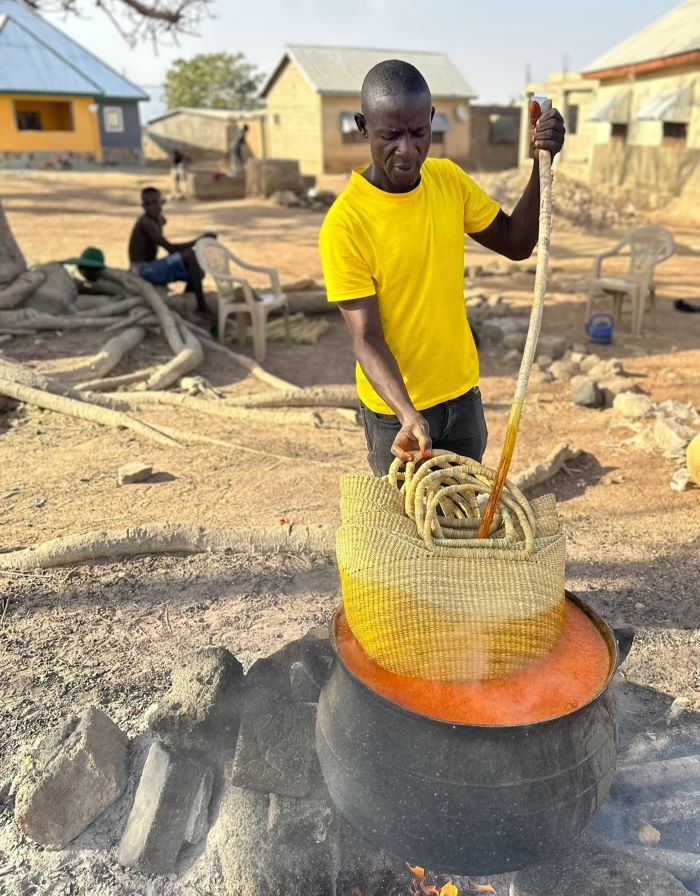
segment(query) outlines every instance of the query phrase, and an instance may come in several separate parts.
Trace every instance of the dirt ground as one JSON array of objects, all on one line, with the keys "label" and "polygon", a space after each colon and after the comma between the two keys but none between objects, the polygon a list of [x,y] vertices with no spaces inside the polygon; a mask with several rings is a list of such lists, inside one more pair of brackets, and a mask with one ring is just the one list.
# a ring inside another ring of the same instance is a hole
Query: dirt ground
[{"label": "dirt ground", "polygon": [[[328,618],[339,597],[334,568],[320,557],[229,555],[146,557],[28,573],[0,573],[0,783],[14,772],[21,748],[49,726],[90,703],[98,704],[132,735],[143,727],[143,712],[167,686],[172,659],[186,649],[217,643],[228,647],[247,665]],[[203,446],[167,449],[123,431],[108,430],[36,409],[0,413],[0,538],[4,550],[29,546],[58,535],[172,520],[225,527],[338,522],[338,478],[343,472],[367,469],[362,429],[331,410],[241,424],[180,410],[155,409],[141,418],[226,440],[235,447]],[[700,488],[677,493],[667,483],[680,464],[625,443],[635,433],[618,425],[614,411],[582,409],[570,403],[568,384],[557,382],[531,385],[513,466],[514,473],[543,458],[562,440],[586,450],[586,456],[551,481],[568,536],[568,587],[588,600],[610,622],[634,625],[638,637],[623,670],[630,681],[700,705],[699,602]],[[110,265],[125,266],[127,240],[143,185],[169,186],[157,173],[3,173],[0,189],[13,230],[30,264],[78,254],[87,244],[101,247]],[[676,238],[676,254],[658,269],[658,310],[640,338],[630,335],[628,317],[616,328],[614,344],[596,349],[603,358],[616,357],[653,400],[700,401],[700,316],[674,311],[672,299],[700,300],[700,226],[672,209],[654,213],[653,220],[670,225]],[[316,243],[323,214],[250,201],[210,203],[183,201],[167,205],[169,238],[183,240],[210,229],[248,260],[276,265],[283,280],[321,275]],[[617,231],[587,232],[562,219],[554,221],[550,285],[542,332],[585,343],[583,278],[589,275],[594,255],[614,242]],[[265,369],[299,385],[353,382],[352,345],[335,313],[331,329],[314,345],[269,343]],[[486,345],[481,352],[482,386],[490,435],[485,463],[497,466],[518,363],[503,364],[503,350]],[[16,338],[1,349],[10,358],[45,362],[95,351],[105,336],[88,331]],[[530,303],[533,279],[523,262],[517,272],[481,277],[474,285],[524,311]],[[202,374],[228,394],[265,388],[223,355],[208,351]],[[147,483],[118,487],[116,469],[131,459],[151,463],[157,475]],[[115,374],[167,358],[165,343],[150,336]],[[464,263],[488,267],[496,258],[469,241]]]}]

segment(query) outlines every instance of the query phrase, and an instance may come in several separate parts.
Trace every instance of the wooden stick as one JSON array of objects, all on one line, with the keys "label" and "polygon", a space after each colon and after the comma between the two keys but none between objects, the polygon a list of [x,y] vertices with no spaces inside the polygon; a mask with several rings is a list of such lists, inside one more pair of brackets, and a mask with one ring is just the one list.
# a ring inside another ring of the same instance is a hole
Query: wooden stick
[{"label": "wooden stick", "polygon": [[114,391],[125,385],[131,385],[145,381],[154,373],[157,368],[153,367],[149,367],[137,370],[127,374],[111,377],[106,377],[94,380],[84,381],[76,385],[77,391],[104,392]]},{"label": "wooden stick", "polygon": [[639,846],[614,842],[612,845],[614,849],[620,851],[637,860],[642,864],[649,862],[654,864],[669,872],[680,881],[689,884],[700,881],[700,855],[696,853],[684,852],[653,847]]},{"label": "wooden stick", "polygon": [[154,392],[135,390],[131,392],[119,393],[119,401],[132,410],[142,410],[145,406],[155,404],[182,407],[192,411],[239,421],[266,421],[283,420],[288,423],[315,423],[317,419],[311,411],[301,412],[285,411],[283,418],[273,409],[251,409],[229,406],[225,400],[209,400],[167,391],[158,391]]},{"label": "wooden stick", "polygon": [[551,154],[541,149],[538,153],[540,189],[540,207],[538,248],[533,302],[526,341],[506,431],[506,435],[500,459],[496,480],[483,515],[478,533],[479,539],[488,537],[510,466],[535,353],[541,324],[547,281],[551,227],[552,191],[551,164]]},{"label": "wooden stick", "polygon": [[244,552],[251,551],[261,553],[311,551],[329,555],[333,552],[334,538],[332,526],[280,526],[273,528],[249,528],[242,530],[221,530],[185,523],[167,523],[137,526],[126,529],[100,531],[56,538],[33,547],[0,554],[0,569],[29,570],[48,568],[97,559],[139,555],[153,553],[181,552],[194,553],[230,550]]},{"label": "wooden stick", "polygon": [[333,385],[331,386],[318,386],[307,388],[300,388],[285,392],[269,392],[248,394],[227,399],[228,405],[252,408],[267,407],[271,408],[294,407],[326,407],[345,408],[355,410],[359,408],[359,400],[354,386]]},{"label": "wooden stick", "polygon": [[694,790],[672,797],[652,801],[637,803],[630,808],[631,816],[640,823],[645,822],[655,825],[679,821],[695,820],[700,818],[700,790]]},{"label": "wooden stick", "polygon": [[18,308],[0,311],[0,329],[20,328],[34,330],[57,330],[104,327],[114,323],[114,319],[110,317],[90,317],[79,315],[62,315],[43,313],[31,308]]},{"label": "wooden stick", "polygon": [[27,298],[33,294],[46,280],[46,272],[42,270],[39,269],[31,271],[25,271],[21,273],[9,284],[0,288],[0,309],[9,309],[14,308],[19,305]]},{"label": "wooden stick", "polygon": [[634,738],[620,759],[623,764],[636,764],[654,760],[675,758],[685,755],[700,753],[700,724],[687,722],[659,731],[649,731],[643,732]]},{"label": "wooden stick", "polygon": [[207,347],[225,354],[236,363],[245,368],[255,377],[275,388],[284,391],[292,391],[299,387],[266,371],[259,363],[248,357],[232,350],[214,340],[207,331],[188,321],[184,321],[185,325],[199,336],[205,343]]},{"label": "wooden stick", "polygon": [[186,348],[172,313],[167,306],[154,286],[136,275],[129,272],[106,267],[101,273],[101,276],[108,280],[112,280],[122,286],[126,292],[139,295],[148,303],[157,317],[165,338],[174,354],[178,354]]},{"label": "wooden stick", "polygon": [[0,377],[35,389],[70,398],[82,402],[88,401],[99,406],[118,411],[129,410],[129,406],[112,397],[97,395],[87,395],[79,392],[71,386],[57,381],[18,362],[5,358],[0,358]]},{"label": "wooden stick", "polygon": [[120,363],[126,354],[142,342],[146,335],[146,330],[142,327],[130,327],[107,341],[96,354],[86,359],[80,359],[82,363],[77,366],[65,371],[45,371],[52,375],[70,381],[83,379],[87,376],[101,378]]},{"label": "wooden stick", "polygon": [[89,316],[89,312],[95,310],[99,311],[99,317],[116,317],[132,310],[137,307],[145,309],[143,304],[143,300],[141,296],[131,296],[116,301],[108,299],[105,302],[91,308],[77,309],[77,313]]},{"label": "wooden stick", "polygon": [[259,456],[264,453],[265,458],[272,458],[287,463],[298,463],[333,467],[337,469],[338,464],[334,461],[323,461],[316,458],[303,455],[298,456],[284,455],[256,447],[250,447],[234,441],[219,439],[196,433],[189,432],[160,425],[158,429],[174,438],[180,443],[185,443],[189,442],[207,444],[252,454]]},{"label": "wooden stick", "polygon": [[0,379],[0,394],[16,400],[69,416],[106,426],[117,428],[127,428],[149,439],[168,446],[173,446],[178,444],[173,438],[162,433],[155,427],[132,418],[124,413],[93,405],[86,400],[82,401],[48,392],[5,379]]},{"label": "wooden stick", "polygon": [[690,756],[638,764],[620,766],[613,781],[611,789],[611,794],[632,794],[640,790],[652,790],[658,788],[668,789],[673,786],[680,785],[690,786],[694,782],[700,781],[700,754]]},{"label": "wooden stick", "polygon": [[157,369],[149,378],[146,383],[146,388],[154,390],[165,389],[186,374],[200,366],[204,358],[204,353],[201,343],[185,326],[178,327],[181,336],[183,347],[171,361]]}]

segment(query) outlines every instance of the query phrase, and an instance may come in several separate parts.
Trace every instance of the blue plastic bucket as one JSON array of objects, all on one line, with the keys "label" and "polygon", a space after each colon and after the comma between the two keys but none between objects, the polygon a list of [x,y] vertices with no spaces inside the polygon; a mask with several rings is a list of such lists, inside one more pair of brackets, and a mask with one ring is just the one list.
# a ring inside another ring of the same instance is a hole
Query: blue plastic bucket
[{"label": "blue plastic bucket", "polygon": [[591,315],[585,326],[586,332],[590,341],[598,343],[610,343],[612,339],[614,320],[613,316],[607,312],[597,312]]}]

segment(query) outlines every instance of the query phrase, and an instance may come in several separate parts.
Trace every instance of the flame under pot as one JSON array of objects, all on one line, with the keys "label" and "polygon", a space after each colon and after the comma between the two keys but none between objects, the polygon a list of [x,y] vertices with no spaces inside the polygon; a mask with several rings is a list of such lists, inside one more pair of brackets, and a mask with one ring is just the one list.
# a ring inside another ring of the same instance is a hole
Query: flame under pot
[{"label": "flame under pot", "polygon": [[617,732],[615,703],[611,683],[618,658],[616,640],[605,622],[576,595],[566,594],[590,617],[607,643],[611,669],[601,690],[590,702],[558,718],[524,725],[500,726],[454,724],[413,713],[376,694],[347,668],[337,650],[336,633],[337,613],[331,627],[336,656],[331,675],[321,694],[317,712],[316,746],[326,784],[337,808],[354,827],[368,839],[397,856],[443,873],[482,875],[506,873],[548,859],[571,844],[591,820],[607,794],[615,769]]}]

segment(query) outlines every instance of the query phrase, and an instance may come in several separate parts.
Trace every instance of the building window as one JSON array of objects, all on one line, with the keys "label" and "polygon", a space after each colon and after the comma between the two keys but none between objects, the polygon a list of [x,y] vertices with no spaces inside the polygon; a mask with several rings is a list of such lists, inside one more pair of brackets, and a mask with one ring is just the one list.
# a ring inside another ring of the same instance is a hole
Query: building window
[{"label": "building window", "polygon": [[613,123],[611,127],[611,138],[614,139],[623,140],[623,141],[627,139],[628,125],[626,124]]},{"label": "building window", "polygon": [[577,134],[578,130],[579,106],[574,104],[568,106],[567,119],[565,123],[567,132],[571,135]]},{"label": "building window", "polygon": [[664,140],[668,140],[673,142],[678,141],[685,141],[687,138],[687,123],[663,122],[663,136]]},{"label": "building window", "polygon": [[342,142],[345,144],[354,144],[363,143],[365,139],[363,135],[357,127],[354,117],[354,113],[350,112],[340,112],[340,126]]},{"label": "building window", "polygon": [[445,132],[441,131],[432,131],[431,144],[436,144],[441,145],[445,143]]},{"label": "building window", "polygon": [[274,113],[272,117],[273,123],[275,126],[279,126],[281,123],[281,117],[278,113]]},{"label": "building window", "polygon": [[518,139],[519,122],[516,116],[494,113],[489,115],[489,129],[488,140],[489,144],[512,144],[517,143]]},{"label": "building window", "polygon": [[17,129],[22,131],[29,130],[42,130],[41,114],[37,111],[16,111],[16,119]]},{"label": "building window", "polygon": [[72,109],[72,103],[68,101],[36,100],[27,99],[23,100],[14,100],[15,121],[17,129],[21,131],[29,130],[70,132],[74,129]]},{"label": "building window", "polygon": [[123,111],[121,107],[105,106],[103,109],[103,119],[105,132],[112,133],[122,133],[124,129]]}]

